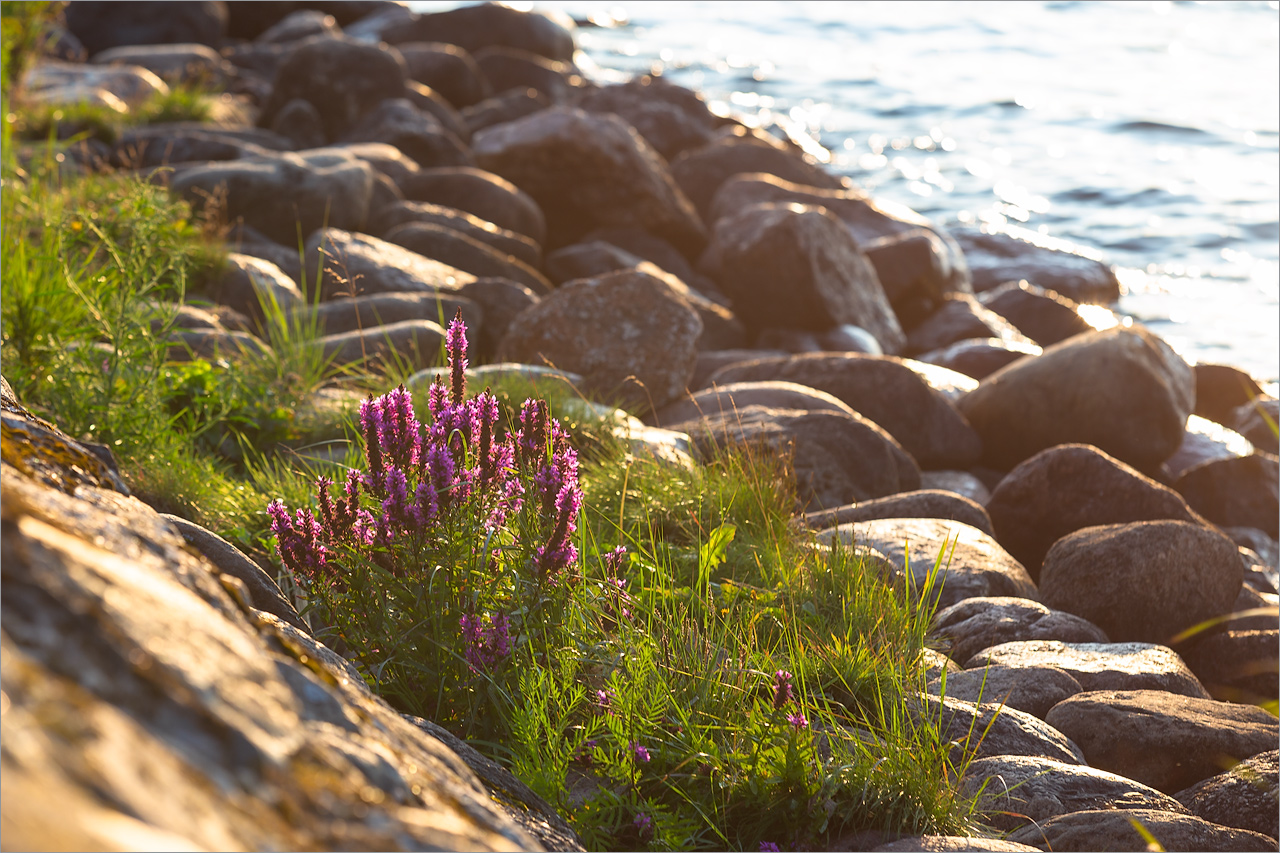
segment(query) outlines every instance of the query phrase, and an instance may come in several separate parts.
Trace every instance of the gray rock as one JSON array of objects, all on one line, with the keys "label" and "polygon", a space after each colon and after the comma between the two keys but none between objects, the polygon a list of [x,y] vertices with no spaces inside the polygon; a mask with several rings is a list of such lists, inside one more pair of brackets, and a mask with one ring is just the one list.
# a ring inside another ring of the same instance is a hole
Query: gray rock
[{"label": "gray rock", "polygon": [[363,116],[386,99],[403,98],[408,71],[399,52],[384,45],[362,43],[346,37],[315,36],[297,43],[278,66],[270,96],[263,105],[259,120],[259,126],[271,126],[279,110],[295,98],[310,102],[319,114],[326,142],[337,140],[352,129]]},{"label": "gray rock", "polygon": [[953,753],[971,754],[975,757],[1022,755],[1048,758],[1067,764],[1082,765],[1086,763],[1078,747],[1068,738],[1045,722],[1027,713],[992,703],[977,704],[954,698],[917,694],[905,698],[907,713],[918,721],[938,729],[943,743],[951,743]]},{"label": "gray rock", "polygon": [[479,217],[461,210],[427,202],[401,201],[376,210],[370,217],[368,232],[386,239],[387,233],[398,226],[411,222],[419,222],[446,227],[486,244],[504,255],[511,255],[530,267],[537,268],[542,264],[540,247],[530,238],[520,233],[500,227]]},{"label": "gray rock", "polygon": [[935,390],[902,360],[889,356],[817,353],[782,357],[765,357],[754,361],[727,365],[711,375],[710,381],[717,384],[745,381],[790,381],[830,393],[892,434],[924,469],[967,468],[978,460],[981,450],[980,441],[967,422],[940,392]]},{"label": "gray rock", "polygon": [[464,143],[469,143],[472,131],[462,114],[444,97],[427,86],[414,80],[409,80],[406,84],[406,98],[421,111],[433,117],[448,131]]},{"label": "gray rock", "polygon": [[856,324],[871,333],[885,352],[898,353],[906,341],[874,270],[839,220],[826,208],[792,204],[762,204],[717,221],[710,251],[717,256],[719,267],[718,284],[748,326],[757,329],[772,325],[818,331],[842,324]]},{"label": "gray rock", "polygon": [[1046,715],[1046,722],[1077,743],[1091,766],[1114,772],[1171,794],[1220,772],[1223,759],[1239,761],[1275,747],[1280,734],[1276,718],[1260,708],[1184,696],[1160,690],[1096,691],[1078,694],[1061,702]]},{"label": "gray rock", "polygon": [[333,228],[325,228],[312,234],[305,246],[306,274],[308,282],[320,281],[321,299],[328,300],[340,295],[364,295],[391,292],[421,292],[434,293],[441,290],[456,290],[474,281],[476,276],[374,237]]},{"label": "gray rock", "polygon": [[313,317],[321,336],[372,328],[410,320],[429,320],[446,327],[460,309],[470,337],[482,334],[485,324],[485,313],[483,307],[474,301],[455,292],[440,292],[390,292],[329,301],[300,311],[299,322],[306,323]]},{"label": "gray rock", "polygon": [[569,245],[548,254],[546,261],[546,270],[549,277],[558,284],[579,278],[588,278],[635,266],[642,262],[641,258],[604,241],[594,240]]},{"label": "gray rock", "polygon": [[339,139],[349,143],[384,143],[393,145],[423,168],[473,166],[472,157],[464,142],[431,113],[421,109],[406,97],[385,98],[363,114]]},{"label": "gray rock", "polygon": [[717,449],[726,445],[767,444],[780,450],[791,448],[794,453],[792,464],[802,507],[813,510],[837,506],[918,487],[918,471],[913,460],[884,430],[857,414],[826,410],[773,409],[758,405],[746,405],[733,409],[708,413],[686,422],[670,424],[671,428],[687,432],[695,448],[705,458],[713,457]]},{"label": "gray rock", "polygon": [[1219,630],[1193,637],[1179,646],[1180,654],[1214,699],[1258,705],[1274,700],[1280,693],[1280,634],[1274,614],[1266,618],[1269,623],[1269,628],[1249,630],[1234,620],[1225,624],[1228,630]]},{"label": "gray rock", "polygon": [[641,409],[662,406],[683,394],[693,371],[696,341],[703,328],[697,313],[673,286],[662,279],[637,271],[622,271],[594,279],[585,279],[565,284],[514,319],[499,347],[500,359],[537,364],[546,363],[584,376],[584,390],[620,400]]},{"label": "gray rock", "polygon": [[399,322],[324,336],[315,340],[314,346],[320,349],[326,359],[339,366],[356,364],[370,370],[385,369],[397,363],[415,370],[438,363],[445,338],[444,329],[437,323],[426,320],[405,320]]},{"label": "gray rock", "polygon": [[948,368],[904,357],[901,362],[922,378],[931,388],[940,393],[953,405],[978,386],[978,382],[971,377]]},{"label": "gray rock", "polygon": [[489,81],[495,93],[500,94],[513,89],[523,90],[532,89],[547,96],[552,103],[561,104],[571,101],[576,90],[585,84],[578,68],[572,62],[548,59],[528,51],[510,47],[487,46],[473,51],[473,56],[484,75]]},{"label": "gray rock", "polygon": [[546,11],[523,11],[498,3],[482,3],[438,12],[416,15],[406,20],[393,18],[385,31],[377,35],[392,44],[409,42],[436,41],[458,46],[472,52],[488,46],[510,47],[528,51],[553,60],[573,61],[575,26],[566,14]]},{"label": "gray rock", "polygon": [[146,2],[95,2],[91,0],[66,8],[66,27],[83,45],[90,55],[118,46],[190,43],[218,45],[227,32],[228,16],[225,2],[165,2],[161,4]]},{"label": "gray rock", "polygon": [[845,414],[854,414],[853,410],[841,401],[827,393],[791,382],[742,382],[713,387],[699,391],[666,406],[646,418],[646,422],[659,426],[689,422],[704,416],[714,416],[735,411],[753,405],[776,409],[788,409],[808,411],[833,411]]},{"label": "gray rock", "polygon": [[[944,608],[964,599],[976,597],[1007,596],[1035,599],[1039,597],[1036,588],[1023,567],[989,536],[976,528],[960,522],[926,518],[916,519],[897,518],[844,524],[817,533],[818,541],[828,543],[838,538],[847,545],[867,545],[883,553],[894,567],[895,579],[902,579],[917,596],[927,593],[928,604],[936,600],[938,608]],[[936,566],[937,572],[931,589],[926,586]]]},{"label": "gray rock", "polygon": [[990,536],[994,536],[987,513],[980,505],[955,493],[932,490],[916,490],[806,514],[805,523],[816,530],[852,522],[889,518],[934,518],[959,521],[975,528]]},{"label": "gray rock", "polygon": [[195,43],[183,44],[155,45],[122,45],[97,53],[91,61],[97,65],[130,65],[143,67],[155,74],[170,85],[185,84],[200,84],[220,88],[226,85],[236,74],[234,66],[207,45]]},{"label": "gray rock", "polygon": [[1280,402],[1276,398],[1263,396],[1249,403],[1239,406],[1225,425],[1235,430],[1252,442],[1256,447],[1274,454],[1280,453],[1280,439],[1277,434],[1277,425],[1280,421]]},{"label": "gray rock", "polygon": [[879,342],[868,330],[853,324],[842,324],[817,334],[818,345],[822,351],[863,353],[873,355],[883,355],[884,351]]},{"label": "gray rock", "polygon": [[962,340],[948,346],[919,354],[916,358],[920,361],[941,366],[964,374],[978,380],[983,379],[1007,365],[1029,356],[1033,357],[1041,354],[1041,348],[1033,344],[1019,343],[1008,343],[996,338],[979,338]]},{"label": "gray rock", "polygon": [[992,289],[1006,282],[1023,280],[1058,293],[1076,302],[1105,304],[1117,301],[1121,294],[1114,268],[1100,260],[1095,253],[1084,247],[1018,227],[984,224],[981,228],[971,227],[952,228],[951,233],[963,251],[972,277],[973,289],[979,292]]},{"label": "gray rock", "polygon": [[749,349],[737,349],[699,352],[693,377],[688,386],[692,392],[710,387],[712,375],[722,368],[734,364],[739,364],[763,358],[785,357],[787,353],[781,350]]},{"label": "gray rock", "polygon": [[248,255],[228,252],[226,268],[207,288],[208,296],[218,302],[232,308],[262,325],[264,318],[263,305],[274,311],[277,307],[285,316],[304,305],[305,300],[297,284],[273,263]]},{"label": "gray rock", "polygon": [[486,128],[519,120],[545,109],[551,106],[551,98],[535,89],[512,89],[462,109],[460,113],[472,136]]},{"label": "gray rock", "polygon": [[1140,825],[1166,851],[1267,851],[1276,849],[1274,840],[1253,832],[1223,827],[1191,815],[1182,815],[1159,809],[1124,809],[1079,811],[1053,818],[1041,825],[1024,827],[1010,836],[1010,840],[1033,845],[1042,850],[1065,851],[1145,851],[1153,849],[1134,824]]},{"label": "gray rock", "polygon": [[215,361],[221,358],[232,360],[252,358],[269,354],[272,349],[255,336],[249,333],[218,328],[197,328],[193,329],[176,329],[167,336],[168,345],[166,358],[171,361],[188,361],[196,359]]},{"label": "gray rock", "polygon": [[[83,483],[69,495],[11,467],[8,448],[0,482],[6,514],[3,535],[4,588],[0,678],[7,704],[0,726],[5,745],[3,817],[7,847],[103,849],[122,846],[120,832],[163,849],[267,849],[276,847],[410,849],[540,849],[536,839],[507,816],[464,763],[438,741],[423,734],[368,691],[363,679],[344,659],[281,619],[256,608],[247,586],[189,550],[171,525],[138,500]],[[51,465],[73,477],[64,445],[22,450],[27,471]]]},{"label": "gray rock", "polygon": [[384,239],[388,242],[401,246],[426,257],[479,276],[504,278],[522,284],[541,296],[550,293],[554,286],[540,272],[514,256],[502,253],[487,243],[447,226],[419,221],[411,221],[396,226],[385,233]]},{"label": "gray rock", "polygon": [[479,278],[474,281],[464,285],[459,290],[459,294],[474,301],[484,309],[484,322],[477,340],[472,341],[480,358],[489,359],[495,355],[500,342],[517,316],[538,301],[539,297],[525,286],[501,278]]},{"label": "gray rock", "polygon": [[968,472],[961,471],[933,470],[922,472],[922,488],[927,489],[954,492],[984,507],[990,498],[990,492],[982,480]]},{"label": "gray rock", "polygon": [[546,221],[542,210],[532,197],[505,178],[484,170],[468,167],[440,167],[421,170],[400,186],[407,200],[422,201],[453,208],[470,213],[501,228],[523,234],[540,246],[546,242]]},{"label": "gray rock", "polygon": [[1048,759],[1020,756],[996,756],[973,761],[965,770],[960,789],[968,796],[979,796],[979,809],[990,824],[998,829],[1009,831],[1031,824],[1038,824],[1061,815],[1084,811],[1152,809],[1177,814],[1189,814],[1188,809],[1173,797],[1119,775],[1089,767],[1066,764]]},{"label": "gray rock", "polygon": [[636,129],[645,140],[669,162],[683,152],[710,143],[719,120],[709,109],[700,94],[668,81],[665,77],[646,75],[636,76],[627,82],[581,89],[574,94],[572,105],[589,112],[603,112],[616,114]]},{"label": "gray rock", "polygon": [[969,669],[956,674],[930,680],[926,686],[926,691],[933,695],[943,695],[971,702],[998,703],[1042,719],[1050,708],[1066,698],[1082,691],[1080,683],[1067,672],[1054,666],[992,666],[979,669]]},{"label": "gray rock", "polygon": [[1174,487],[1192,508],[1210,520],[1225,527],[1254,527],[1262,530],[1273,538],[1280,536],[1280,459],[1269,453],[1259,451],[1246,456],[1216,459],[1198,464],[1182,473],[1174,483]]},{"label": "gray rock", "polygon": [[1274,841],[1280,834],[1280,776],[1278,772],[1278,752],[1272,749],[1249,758],[1224,773],[1213,776],[1177,793],[1176,799],[1197,816],[1216,824],[1244,829],[1270,836]]},{"label": "gray rock", "polygon": [[1162,476],[1166,476],[1168,481],[1173,482],[1189,469],[1208,462],[1229,459],[1236,459],[1250,455],[1254,449],[1251,443],[1241,435],[1211,420],[1193,414],[1189,417],[1182,442],[1175,453],[1162,463]]},{"label": "gray rock", "polygon": [[473,135],[472,149],[478,165],[510,180],[534,198],[546,214],[551,243],[564,246],[600,226],[640,226],[669,241],[688,254],[700,251],[707,237],[696,211],[676,185],[664,160],[624,120],[609,114],[588,113],[572,107],[552,107],[515,121],[486,128]]},{"label": "gray rock", "polygon": [[966,669],[990,666],[1002,666],[1011,668],[1052,666],[1069,673],[1087,691],[1112,690],[1157,690],[1202,699],[1211,697],[1181,657],[1170,648],[1146,643],[1109,643],[1065,642],[1057,640],[1022,640],[1007,642],[981,650],[965,662]]},{"label": "gray rock", "polygon": [[698,315],[703,325],[695,344],[699,351],[734,350],[744,345],[746,341],[746,330],[735,314],[728,308],[712,300],[698,290],[691,287],[675,275],[649,261],[641,261],[627,271],[649,276],[664,282],[686,302]]},{"label": "gray rock", "polygon": [[1176,451],[1194,400],[1194,381],[1190,368],[1167,344],[1140,326],[1078,335],[1045,349],[1038,358],[1020,360],[989,376],[958,405],[983,440],[986,463],[998,468],[1010,468],[1039,451],[1058,444],[1076,442],[1090,444],[1138,468],[1153,468]]},{"label": "gray rock", "polygon": [[1041,600],[1048,606],[1082,616],[1102,628],[1115,642],[1166,642],[1177,633],[1201,621],[1230,611],[1243,583],[1243,568],[1234,543],[1218,531],[1180,521],[1150,521],[1084,528],[1057,541],[1045,557],[1039,580]]},{"label": "gray rock", "polygon": [[1083,528],[1099,525],[1165,519],[1197,523],[1204,522],[1177,492],[1151,479],[1095,447],[1081,444],[1063,444],[1040,452],[1018,465],[999,482],[986,505],[1000,542],[1027,567],[1033,578],[1038,578],[1045,554],[1058,539]]},{"label": "gray rock", "polygon": [[1052,640],[1075,644],[1109,642],[1105,632],[1091,623],[1071,614],[1051,609],[1035,601],[1013,597],[972,597],[941,610],[934,616],[930,636],[944,643],[943,647],[956,659],[966,661],[985,649],[1007,643],[1034,640]]},{"label": "gray rock", "polygon": [[1005,344],[1025,347],[1035,343],[1007,320],[995,312],[985,307],[970,294],[952,293],[945,296],[940,307],[919,324],[913,327],[907,337],[906,351],[913,354],[922,353],[942,348],[962,340],[996,338]]},{"label": "gray rock", "polygon": [[282,245],[296,245],[299,233],[305,235],[324,225],[345,229],[358,230],[364,228],[369,212],[374,180],[373,170],[359,158],[329,149],[317,149],[313,152],[280,152],[268,157],[256,157],[192,167],[172,176],[171,190],[187,199],[199,211],[214,199],[219,211],[229,220],[241,220]]},{"label": "gray rock", "polygon": [[[1042,347],[1047,347],[1073,336],[1093,331],[1096,327],[1080,313],[1081,304],[1055,291],[1022,280],[1007,282],[978,294],[978,301],[992,311],[1003,317],[1029,338]],[[1093,317],[1102,309],[1098,306],[1091,306],[1088,313]]]},{"label": "gray rock", "polygon": [[276,112],[268,126],[271,131],[290,140],[294,149],[311,149],[323,147],[327,140],[323,121],[317,108],[309,101],[303,98],[293,98],[281,106]]},{"label": "gray rock", "polygon": [[[877,853],[884,851],[888,853],[907,853],[911,851],[955,851],[959,853],[966,851],[988,851],[992,853],[1022,853],[1039,849],[1025,845],[1012,842],[997,838],[927,835],[916,837],[906,838],[869,848]],[[866,849],[859,846],[847,849]]]},{"label": "gray rock", "polygon": [[1233,366],[1201,362],[1193,365],[1196,381],[1196,403],[1194,413],[1226,426],[1234,421],[1234,413],[1240,407],[1250,404],[1254,399],[1263,395],[1262,388],[1251,375]]},{"label": "gray rock", "polygon": [[339,36],[342,32],[333,16],[315,9],[299,9],[290,13],[257,35],[255,41],[266,44],[285,44],[314,36]]},{"label": "gray rock", "polygon": [[456,45],[441,42],[414,41],[401,43],[397,45],[406,64],[408,74],[411,79],[427,86],[442,96],[456,108],[461,109],[480,102],[492,95],[492,90],[469,51]]}]

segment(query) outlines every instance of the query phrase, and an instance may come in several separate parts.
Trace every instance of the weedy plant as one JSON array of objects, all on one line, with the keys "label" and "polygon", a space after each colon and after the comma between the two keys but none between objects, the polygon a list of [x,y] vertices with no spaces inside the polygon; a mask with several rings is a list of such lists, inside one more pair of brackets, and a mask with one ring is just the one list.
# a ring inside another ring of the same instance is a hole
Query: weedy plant
[{"label": "weedy plant", "polygon": [[[466,331],[459,317],[448,329],[449,382],[437,381],[428,392],[427,419],[421,423],[404,388],[367,400],[359,412],[365,459],[340,485],[320,477],[310,504],[294,509],[275,501],[269,509],[281,559],[294,574],[323,640],[347,649],[376,690],[403,711],[432,718],[498,759],[571,819],[590,849],[766,849],[824,844],[851,828],[961,831],[969,813],[949,784],[948,749],[927,726],[915,727],[900,710],[927,621],[891,590],[869,578],[857,556],[841,550],[818,558],[787,525],[795,499],[777,459],[727,454],[700,475],[612,456],[584,467],[544,400],[527,399],[503,432],[497,399],[488,391],[466,397]],[[863,641],[885,644],[848,667]],[[851,593],[842,604],[821,600],[838,590]]]}]

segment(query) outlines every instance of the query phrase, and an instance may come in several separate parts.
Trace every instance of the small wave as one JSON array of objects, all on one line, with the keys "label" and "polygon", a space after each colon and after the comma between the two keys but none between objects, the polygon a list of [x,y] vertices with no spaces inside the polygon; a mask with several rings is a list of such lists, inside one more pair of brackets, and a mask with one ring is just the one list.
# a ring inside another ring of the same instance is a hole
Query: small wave
[{"label": "small wave", "polygon": [[1198,128],[1144,120],[1116,123],[1111,126],[1111,130],[1118,132],[1138,132],[1171,133],[1191,135],[1211,135],[1206,131]]}]

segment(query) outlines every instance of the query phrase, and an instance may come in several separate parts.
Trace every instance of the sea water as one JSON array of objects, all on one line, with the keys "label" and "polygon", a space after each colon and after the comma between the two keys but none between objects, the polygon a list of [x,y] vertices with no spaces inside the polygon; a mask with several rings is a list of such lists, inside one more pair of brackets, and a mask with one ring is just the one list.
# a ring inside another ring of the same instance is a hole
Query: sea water
[{"label": "sea water", "polygon": [[[862,187],[948,225],[1006,222],[1091,247],[1117,267],[1125,293],[1116,308],[1160,334],[1190,360],[1238,365],[1268,383],[1280,377],[1280,10],[1278,2],[805,2],[554,0],[533,5],[563,11],[579,22],[577,37],[587,75],[606,83],[637,73],[658,73],[701,92],[717,111],[760,121],[792,136]],[[410,2],[420,12],[460,5],[452,2]]]}]

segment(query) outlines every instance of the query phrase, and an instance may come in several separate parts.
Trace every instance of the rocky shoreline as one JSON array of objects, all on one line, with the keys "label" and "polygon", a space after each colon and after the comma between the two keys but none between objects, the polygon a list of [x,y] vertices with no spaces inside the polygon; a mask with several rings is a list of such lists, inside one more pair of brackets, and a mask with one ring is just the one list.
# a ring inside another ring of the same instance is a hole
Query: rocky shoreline
[{"label": "rocky shoreline", "polygon": [[[904,839],[875,849],[1146,849],[1130,817],[1172,850],[1277,850],[1280,503],[1275,401],[1238,368],[1188,363],[1156,335],[1105,308],[1120,294],[1113,270],[1076,247],[1012,231],[940,228],[909,210],[874,199],[785,140],[713,114],[696,93],[653,77],[597,86],[575,67],[573,22],[490,4],[419,16],[392,2],[74,4],[24,84],[29,97],[51,103],[84,99],[122,109],[169,85],[197,79],[223,87],[216,123],[147,125],[106,143],[82,141],[67,152],[77,167],[137,169],[201,208],[212,204],[231,226],[227,271],[182,313],[170,357],[226,356],[261,347],[261,298],[317,321],[325,354],[372,367],[394,355],[430,372],[445,334],[439,321],[460,309],[487,362],[557,367],[585,391],[643,415],[623,422],[632,440],[678,465],[726,440],[789,444],[806,518],[821,543],[872,549],[886,576],[938,597],[936,678],[914,708],[978,752],[961,784],[982,793],[1007,840]],[[5,650],[5,697],[38,730],[42,708],[80,700],[77,684],[58,682],[59,699],[38,683],[32,649],[55,653],[53,635],[79,612],[96,614],[75,655],[117,631],[112,658],[76,662],[87,678],[136,677],[163,694],[157,671],[204,696],[217,741],[241,751],[208,777],[234,814],[253,814],[245,790],[302,805],[335,795],[360,814],[309,835],[276,826],[250,838],[228,828],[160,839],[208,846],[571,847],[571,832],[534,804],[498,810],[454,754],[377,704],[340,659],[290,624],[290,609],[259,569],[121,499],[110,478],[5,395],[5,623],[24,626]],[[437,811],[427,817],[370,803],[355,783],[271,790],[274,733],[262,729],[262,709],[234,707],[187,662],[154,658],[145,631],[111,608],[111,592],[142,583],[125,565],[95,570],[80,552],[77,500],[111,516],[107,552],[143,554],[209,620],[207,641],[226,651],[226,678],[302,704],[316,766],[407,803],[397,784]],[[375,720],[360,755],[332,740],[328,688]],[[139,734],[121,735],[109,706],[98,707],[93,738],[126,753]],[[74,739],[51,740],[52,765],[74,764]],[[60,770],[49,783],[73,789],[86,775]],[[231,794],[218,773],[253,777]],[[309,305],[298,282],[317,283],[321,302]],[[497,771],[467,761],[493,791]],[[927,575],[941,553],[948,562],[932,588]],[[209,576],[181,539],[219,568]],[[53,552],[80,569],[60,576]],[[74,840],[97,847],[112,839],[90,834]],[[20,806],[5,793],[6,823]]]}]

